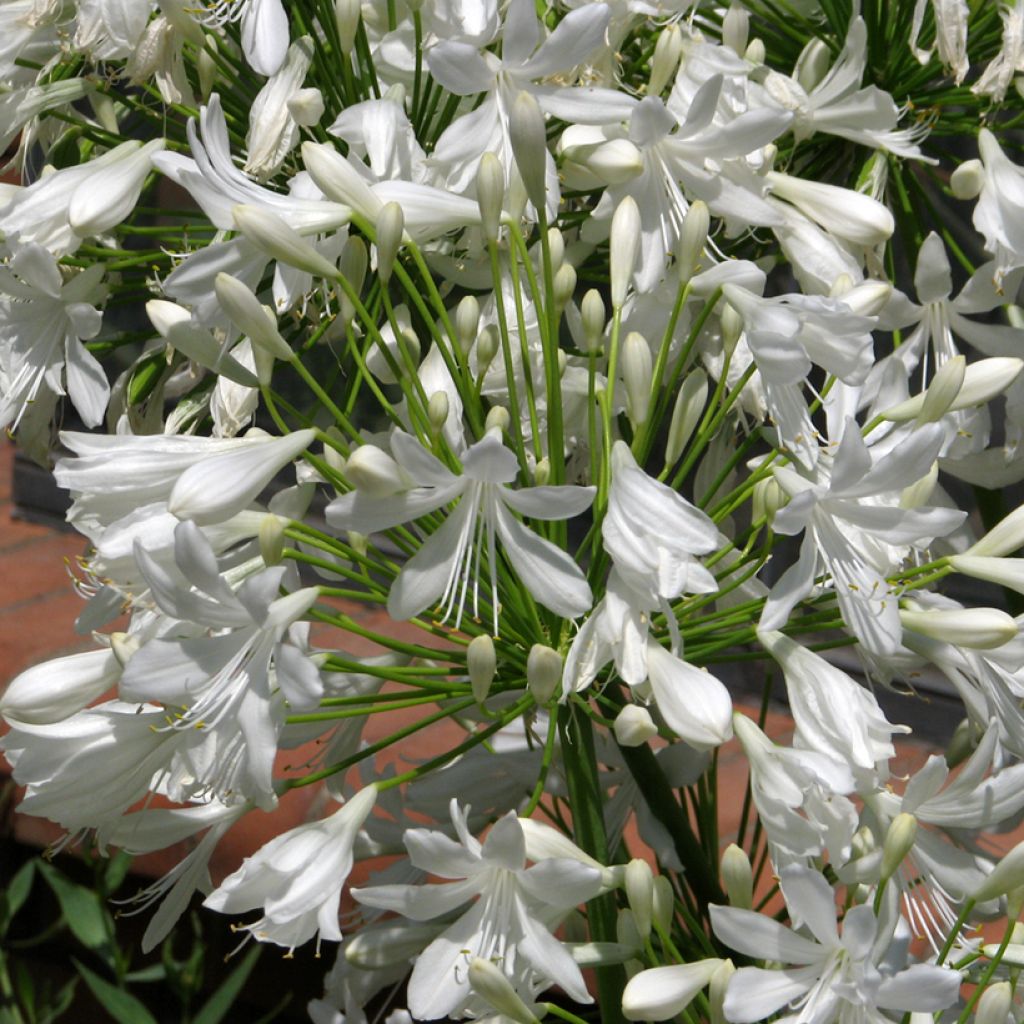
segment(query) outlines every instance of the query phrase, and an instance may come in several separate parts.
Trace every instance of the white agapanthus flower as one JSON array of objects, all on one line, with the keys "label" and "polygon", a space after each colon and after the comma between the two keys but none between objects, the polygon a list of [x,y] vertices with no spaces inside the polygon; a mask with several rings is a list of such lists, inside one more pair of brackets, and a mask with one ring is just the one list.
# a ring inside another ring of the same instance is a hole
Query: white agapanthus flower
[{"label": "white agapanthus flower", "polygon": [[468,830],[465,811],[452,799],[451,814],[459,843],[440,832],[424,829],[407,829],[404,840],[413,865],[449,882],[425,885],[381,885],[352,890],[362,905],[394,911],[416,921],[428,921],[453,912],[475,898],[474,903],[419,955],[408,985],[409,1008],[414,1017],[428,1021],[460,1013],[473,998],[465,968],[473,955],[497,962],[523,993],[532,994],[556,983],[578,1002],[591,1002],[582,974],[572,956],[551,933],[571,909],[597,895],[602,886],[602,873],[566,839],[559,848],[567,852],[541,858],[527,868],[528,844],[522,823],[512,811],[494,824],[482,845]]}]

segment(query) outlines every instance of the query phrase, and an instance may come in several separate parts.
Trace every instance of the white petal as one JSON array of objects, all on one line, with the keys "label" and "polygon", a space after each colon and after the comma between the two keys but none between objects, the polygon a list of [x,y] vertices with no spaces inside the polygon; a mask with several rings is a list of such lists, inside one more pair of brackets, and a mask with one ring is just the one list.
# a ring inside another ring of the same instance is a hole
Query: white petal
[{"label": "white petal", "polygon": [[717,746],[727,741],[732,735],[732,704],[728,691],[722,683],[711,674],[677,658],[652,640],[648,640],[647,661],[650,682],[658,707],[670,727],[683,739],[697,747]]}]

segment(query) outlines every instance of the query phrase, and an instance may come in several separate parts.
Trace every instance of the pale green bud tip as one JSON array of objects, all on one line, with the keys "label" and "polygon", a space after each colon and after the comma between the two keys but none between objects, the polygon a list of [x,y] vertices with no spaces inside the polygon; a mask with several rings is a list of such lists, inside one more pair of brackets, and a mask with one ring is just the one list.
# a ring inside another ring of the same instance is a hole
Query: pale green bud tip
[{"label": "pale green bud tip", "polygon": [[917,830],[917,818],[910,813],[902,812],[895,817],[889,827],[883,845],[881,869],[881,880],[887,880],[893,876],[914,846]]},{"label": "pale green bud tip", "polygon": [[260,524],[258,536],[260,554],[267,566],[279,565],[282,560],[285,543],[285,533],[286,521],[274,514],[267,514]]},{"label": "pale green bud tip", "polygon": [[325,104],[321,91],[316,88],[305,88],[300,90],[287,100],[287,109],[293,120],[300,126],[310,127],[319,123],[325,110]]},{"label": "pale green bud tip", "polygon": [[953,172],[950,178],[950,188],[955,198],[963,200],[972,200],[978,197],[984,184],[984,169],[980,160],[972,159],[963,162]]},{"label": "pale green bud tip", "polygon": [[974,1018],[975,1024],[1006,1024],[1012,1007],[1012,989],[1008,980],[993,984],[989,983],[978,1002]]},{"label": "pale green bud tip", "polygon": [[476,338],[480,317],[480,308],[478,300],[473,295],[467,295],[458,304],[455,315],[455,324],[456,335],[462,352],[468,352]]},{"label": "pale green bud tip", "polygon": [[724,1012],[724,1004],[730,979],[736,973],[736,969],[731,959],[725,959],[716,967],[709,983],[708,997],[710,1013],[709,1024],[726,1024],[727,1019]]},{"label": "pale green bud tip", "polygon": [[616,740],[622,747],[638,747],[657,735],[657,728],[650,714],[645,707],[635,704],[626,704],[615,719],[613,729]]},{"label": "pale green bud tip", "polygon": [[524,90],[519,92],[512,105],[509,117],[509,134],[516,165],[530,201],[539,212],[545,208],[547,155],[544,116],[536,100],[532,94]]},{"label": "pale green bud tip", "polygon": [[536,1024],[537,1018],[515,990],[511,982],[495,963],[475,956],[470,962],[467,973],[469,984],[478,995],[503,1015],[521,1024]]},{"label": "pale green bud tip", "polygon": [[683,52],[683,43],[682,34],[677,24],[673,23],[661,31],[656,43],[651,65],[651,72],[648,85],[647,95],[658,96],[675,73]]},{"label": "pale green bud tip", "polygon": [[1024,594],[1024,559],[1019,558],[984,556],[966,554],[950,556],[948,560],[949,564],[956,572],[1003,586]]},{"label": "pale green bud tip", "polygon": [[410,483],[405,473],[390,455],[374,445],[366,444],[356,449],[349,458],[345,466],[344,473],[349,482],[360,492],[374,498],[387,497],[408,489]]},{"label": "pale green bud tip", "polygon": [[527,681],[529,690],[538,704],[545,704],[550,701],[561,681],[563,661],[559,653],[546,645],[534,644],[531,648],[527,661]]},{"label": "pale green bud tip", "polygon": [[472,639],[467,649],[467,669],[474,698],[478,703],[482,703],[488,695],[496,673],[497,660],[493,640],[489,635],[483,634]]},{"label": "pale green bud tip", "polygon": [[123,632],[115,632],[110,635],[110,649],[119,664],[123,669],[129,660],[141,646],[139,639],[133,635]]},{"label": "pale green bud tip", "polygon": [[687,376],[678,392],[671,419],[666,448],[666,465],[672,465],[678,460],[702,416],[708,393],[708,379],[704,370],[696,369]]},{"label": "pale green bud tip", "polygon": [[731,4],[723,20],[722,27],[722,43],[734,51],[737,56],[742,56],[746,49],[749,36],[749,14],[741,5]]},{"label": "pale green bud tip", "polygon": [[967,364],[964,355],[957,355],[941,366],[933,377],[924,395],[921,410],[917,418],[917,423],[921,424],[938,421],[948,410],[961,391],[965,378]]},{"label": "pale green bud tip", "polygon": [[730,844],[723,853],[720,864],[722,881],[731,906],[743,909],[751,909],[753,901],[753,874],[749,859],[744,850],[735,844]]},{"label": "pale green bud tip", "polygon": [[832,60],[831,52],[824,40],[814,36],[807,44],[797,60],[794,70],[794,77],[798,83],[808,93],[816,87],[827,72]]},{"label": "pale green bud tip", "polygon": [[442,391],[436,391],[429,397],[427,413],[431,426],[436,430],[442,429],[446,424],[449,414],[450,402],[447,394]]},{"label": "pale green bud tip", "polygon": [[595,289],[589,289],[583,297],[580,309],[586,352],[595,353],[601,350],[606,322],[606,309],[600,293]]},{"label": "pale green bud tip", "polygon": [[342,52],[346,54],[350,53],[354,46],[361,16],[362,0],[335,0],[335,20]]},{"label": "pale green bud tip", "polygon": [[386,283],[391,277],[398,251],[401,245],[404,231],[404,214],[400,205],[396,202],[388,202],[381,209],[375,222],[378,265],[377,270],[381,281]]},{"label": "pale green bud tip", "polygon": [[1018,630],[1015,620],[1005,612],[994,608],[930,609],[901,608],[899,615],[904,628],[954,645],[983,650],[998,648],[1016,638]]},{"label": "pale green bud tip", "polygon": [[1000,557],[1011,554],[1024,546],[1024,506],[1020,506],[1008,515],[965,553],[972,556]]},{"label": "pale green bud tip", "polygon": [[704,201],[696,200],[687,212],[676,250],[677,270],[681,284],[687,283],[691,278],[701,258],[707,239],[710,226],[710,212]]},{"label": "pale green bud tip", "polygon": [[270,308],[260,303],[256,296],[243,282],[228,274],[221,272],[215,277],[215,292],[222,309],[231,321],[256,345],[275,358],[290,361],[295,357],[293,351],[277,330],[277,320]]},{"label": "pale green bud tip", "polygon": [[733,351],[744,329],[744,323],[741,314],[731,304],[726,303],[722,310],[720,319],[723,349],[729,354]]},{"label": "pale green bud tip", "polygon": [[476,187],[477,201],[480,209],[483,234],[488,241],[496,241],[499,233],[505,190],[505,174],[500,162],[495,153],[487,152],[481,157],[476,178]]},{"label": "pale green bud tip", "polygon": [[489,410],[485,420],[485,430],[489,432],[496,431],[499,437],[508,430],[511,422],[511,418],[507,409],[501,406],[494,406]]},{"label": "pale green bud tip", "polygon": [[1006,894],[1024,885],[1024,841],[1009,851],[996,866],[972,897],[975,902],[982,903]]},{"label": "pale green bud tip", "polygon": [[332,278],[338,274],[335,266],[317,251],[315,247],[275,214],[261,207],[239,204],[232,208],[232,218],[237,230],[259,249],[276,260],[319,277]]},{"label": "pale green bud tip", "polygon": [[577,274],[574,268],[568,263],[563,263],[558,269],[553,280],[554,297],[556,306],[561,310],[569,301],[575,292],[577,281]]},{"label": "pale green bud tip", "polygon": [[499,331],[495,325],[489,323],[481,332],[477,341],[476,350],[479,374],[485,372],[496,355],[500,345]]},{"label": "pale green bud tip", "polygon": [[625,889],[638,931],[642,939],[646,940],[651,933],[653,909],[653,872],[645,860],[635,858],[626,865],[624,876]]},{"label": "pale green bud tip", "polygon": [[627,195],[620,202],[613,216],[610,233],[610,289],[613,308],[621,308],[624,302],[629,283],[633,273],[641,237],[641,224],[639,210],[634,199]]},{"label": "pale green bud tip", "polygon": [[[974,407],[986,403],[1007,389],[1017,378],[1024,367],[1024,361],[1013,357],[992,357],[969,364],[966,368],[961,386],[946,411],[957,411]],[[891,422],[904,422],[915,419],[921,415],[927,392],[912,397],[884,411],[881,415]]]},{"label": "pale green bud tip", "polygon": [[545,456],[537,462],[534,472],[534,481],[537,486],[544,486],[549,483],[551,474],[551,467],[549,458]]},{"label": "pale green bud tip", "polygon": [[653,364],[650,348],[645,338],[637,332],[630,332],[624,341],[621,364],[623,381],[625,387],[628,415],[635,426],[646,422],[649,414],[653,368]]},{"label": "pale green bud tip", "polygon": [[675,912],[675,895],[670,881],[665,875],[656,875],[653,881],[653,914],[654,920],[662,930],[668,932],[671,927]]}]

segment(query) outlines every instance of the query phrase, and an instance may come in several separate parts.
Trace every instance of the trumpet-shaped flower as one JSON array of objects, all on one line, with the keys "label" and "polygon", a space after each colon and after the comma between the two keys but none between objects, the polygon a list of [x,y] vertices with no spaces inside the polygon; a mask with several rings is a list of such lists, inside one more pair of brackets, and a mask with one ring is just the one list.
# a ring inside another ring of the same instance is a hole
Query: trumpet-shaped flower
[{"label": "trumpet-shaped flower", "polygon": [[557,520],[580,514],[590,506],[594,495],[593,487],[545,486],[514,490],[508,486],[518,474],[515,456],[492,433],[468,448],[462,457],[462,475],[455,475],[412,437],[398,430],[390,437],[396,475],[388,493],[369,493],[364,486],[338,498],[327,508],[328,523],[335,528],[368,533],[389,528],[459,501],[442,526],[426,539],[392,584],[387,609],[394,619],[408,619],[439,602],[446,620],[454,611],[456,628],[460,623],[471,582],[474,608],[477,614],[480,560],[485,553],[491,577],[491,603],[496,633],[500,607],[497,578],[497,540],[519,577],[539,603],[561,615],[574,618],[589,610],[593,600],[590,587],[569,555],[519,522],[513,511],[534,519]]}]

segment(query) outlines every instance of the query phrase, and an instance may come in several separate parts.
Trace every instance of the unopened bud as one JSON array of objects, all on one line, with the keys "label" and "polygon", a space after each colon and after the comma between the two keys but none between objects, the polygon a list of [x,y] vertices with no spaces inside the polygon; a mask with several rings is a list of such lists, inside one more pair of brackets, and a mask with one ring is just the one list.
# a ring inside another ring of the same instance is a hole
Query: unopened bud
[{"label": "unopened bud", "polygon": [[275,214],[263,207],[240,204],[232,207],[232,216],[236,229],[258,249],[278,261],[320,277],[332,279],[337,275],[337,268],[310,243]]},{"label": "unopened bud", "polygon": [[[342,251],[339,263],[339,273],[349,285],[355,296],[360,296],[369,262],[369,257],[365,243],[360,236],[353,235],[348,238]],[[356,308],[344,289],[339,289],[339,311],[342,324],[346,329],[356,315]]]},{"label": "unopened bud", "polygon": [[753,874],[749,859],[744,850],[735,844],[730,844],[723,853],[721,859],[721,878],[731,906],[743,909],[751,909],[753,901]]},{"label": "unopened bud", "polygon": [[515,990],[511,982],[494,962],[478,957],[473,957],[469,964],[467,975],[470,987],[487,1003],[502,1015],[520,1024],[537,1024],[537,1018]]},{"label": "unopened bud", "polygon": [[476,177],[476,195],[481,214],[482,230],[486,241],[496,241],[499,235],[501,216],[505,198],[505,177],[500,161],[494,153],[489,151],[484,153],[480,160]]},{"label": "unopened bud", "polygon": [[134,635],[119,631],[110,634],[110,649],[120,666],[125,667],[132,656],[138,651],[141,646],[139,639]]},{"label": "unopened bud", "polygon": [[595,289],[591,289],[586,292],[581,303],[580,309],[586,352],[595,353],[599,352],[603,345],[603,337],[606,324],[606,309],[600,293]]},{"label": "unopened bud", "polygon": [[635,144],[624,138],[615,138],[599,144],[576,147],[570,147],[567,154],[604,184],[614,186],[624,184],[641,174],[644,169],[643,155]]},{"label": "unopened bud", "polygon": [[610,294],[613,308],[619,308],[623,305],[635,265],[641,238],[641,224],[639,210],[635,201],[631,196],[627,195],[620,202],[613,215],[610,233]]},{"label": "unopened bud", "polygon": [[643,941],[638,930],[634,914],[627,908],[620,908],[616,923],[616,936],[617,942],[632,949],[640,950],[643,946]]},{"label": "unopened bud", "polygon": [[824,41],[815,35],[805,46],[797,60],[794,70],[793,76],[801,87],[809,93],[819,84],[827,72],[832,60],[831,52]]},{"label": "unopened bud", "polygon": [[709,209],[703,201],[697,199],[687,211],[676,247],[676,271],[681,284],[686,284],[692,277],[700,261],[707,240],[710,223]]},{"label": "unopened bud", "polygon": [[551,467],[549,458],[546,455],[537,462],[534,472],[534,481],[536,486],[544,486],[549,483],[551,474]]},{"label": "unopened bud", "polygon": [[618,744],[625,747],[636,747],[645,743],[658,734],[657,727],[647,709],[637,704],[630,703],[625,705],[616,717],[613,727],[615,738]]},{"label": "unopened bud", "polygon": [[1024,885],[1024,842],[1018,844],[1005,855],[978,889],[973,893],[972,898],[975,902],[980,903],[996,898]]},{"label": "unopened bud", "polygon": [[391,276],[398,251],[401,245],[404,232],[404,214],[398,202],[385,203],[376,217],[377,272],[382,282],[386,284]]},{"label": "unopened bud", "polygon": [[409,478],[394,459],[386,452],[372,444],[364,444],[357,448],[349,458],[345,466],[344,473],[349,482],[360,492],[375,498],[387,497],[408,489],[410,485]]},{"label": "unopened bud", "polygon": [[765,63],[767,54],[764,40],[758,37],[750,41],[743,55],[745,60],[754,65],[762,65]]},{"label": "unopened bud", "polygon": [[675,913],[675,894],[669,879],[663,875],[654,876],[652,907],[654,925],[661,931],[666,933],[670,932]]},{"label": "unopened bud", "polygon": [[678,392],[671,419],[666,447],[665,459],[666,465],[671,466],[678,460],[702,416],[708,393],[708,377],[702,369],[695,369],[685,378]]},{"label": "unopened bud", "polygon": [[925,392],[921,410],[916,419],[918,425],[938,421],[948,410],[958,395],[963,385],[966,372],[966,358],[962,355],[958,354],[943,364],[934,375]]},{"label": "unopened bud", "polygon": [[474,699],[481,704],[488,695],[495,676],[497,663],[494,643],[489,635],[481,634],[471,641],[467,649],[467,667]]},{"label": "unopened bud", "polygon": [[563,659],[559,653],[546,645],[534,644],[531,648],[527,661],[527,682],[530,693],[538,704],[547,704],[553,696],[561,681],[563,665]]},{"label": "unopened bud", "polygon": [[741,315],[731,304],[726,303],[721,313],[720,320],[723,349],[727,355],[731,355],[744,329],[744,323]]},{"label": "unopened bud", "polygon": [[500,339],[498,329],[494,324],[488,324],[481,332],[476,344],[477,372],[484,373],[496,355],[500,345]]},{"label": "unopened bud", "polygon": [[635,857],[625,867],[625,888],[629,905],[632,911],[637,928],[642,940],[646,941],[651,934],[653,909],[653,873],[646,861]]},{"label": "unopened bud", "polygon": [[726,1024],[727,1020],[724,1011],[724,1003],[730,979],[736,973],[736,969],[731,959],[724,959],[716,968],[711,977],[708,987],[709,1017],[709,1024]]},{"label": "unopened bud", "polygon": [[993,583],[1020,593],[1024,593],[1024,558],[990,557],[972,555],[953,555],[947,561],[956,572]]},{"label": "unopened bud", "polygon": [[544,212],[546,200],[546,182],[547,154],[544,116],[537,101],[531,93],[521,90],[516,97],[509,112],[509,136],[517,168],[529,199],[540,215]]},{"label": "unopened bud", "polygon": [[324,114],[325,104],[321,91],[316,88],[303,88],[288,99],[286,104],[288,111],[295,123],[301,126],[308,127],[318,124]]},{"label": "unopened bud", "polygon": [[285,542],[285,532],[286,521],[273,514],[268,514],[262,520],[259,529],[258,538],[260,553],[264,563],[268,566],[278,565],[282,561]]},{"label": "unopened bud", "polygon": [[563,263],[565,251],[565,241],[562,232],[556,227],[553,226],[548,228],[547,235],[548,248],[550,263],[554,273],[556,272]]},{"label": "unopened bud", "polygon": [[361,16],[362,0],[335,0],[335,20],[342,53],[348,55],[353,50]]},{"label": "unopened bud", "polygon": [[950,189],[955,198],[962,200],[972,200],[977,198],[980,194],[984,184],[984,168],[982,162],[977,159],[970,159],[960,164],[952,173],[950,177]]},{"label": "unopened bud", "polygon": [[630,980],[623,991],[622,1002],[623,1015],[630,1021],[665,1021],[677,1017],[709,983],[722,962],[717,957],[694,962],[658,967],[643,971]]},{"label": "unopened bud", "polygon": [[653,96],[659,96],[677,70],[683,51],[683,43],[682,34],[677,24],[672,21],[659,35],[651,62],[651,71],[646,94]]},{"label": "unopened bud", "polygon": [[786,501],[786,496],[773,476],[759,481],[755,484],[752,499],[752,518],[755,523],[764,519],[770,526],[777,511]]},{"label": "unopened bud", "polygon": [[925,475],[905,488],[901,493],[899,507],[903,509],[915,509],[928,504],[938,482],[938,464],[936,460]]},{"label": "unopened bud", "polygon": [[749,34],[749,13],[740,4],[732,3],[726,13],[722,23],[722,44],[731,49],[738,56],[742,56],[747,46]]},{"label": "unopened bud", "polygon": [[1007,1024],[1012,1006],[1012,990],[1010,982],[1003,981],[995,983],[989,983],[978,1001],[973,1020],[975,1024]]},{"label": "unopened bud", "polygon": [[256,296],[243,282],[224,272],[216,274],[215,290],[220,306],[230,319],[254,344],[278,359],[290,361],[295,357],[293,351],[277,330],[277,320],[270,308],[260,303]]},{"label": "unopened bud", "polygon": [[903,861],[912,849],[916,840],[918,821],[913,814],[902,812],[893,819],[887,831],[883,844],[880,878],[882,882],[886,881],[896,873]]},{"label": "unopened bud", "polygon": [[365,558],[369,549],[369,537],[366,535],[354,530],[349,530],[347,533],[348,544],[355,553]]},{"label": "unopened bud", "polygon": [[494,406],[489,410],[485,420],[485,430],[488,432],[496,431],[499,436],[508,431],[511,420],[510,414],[506,408],[502,406]]},{"label": "unopened bud", "polygon": [[988,650],[1000,647],[1016,638],[1018,630],[1015,620],[1005,612],[994,608],[918,609],[900,608],[900,621],[904,628],[947,643],[972,649]]},{"label": "unopened bud", "polygon": [[1000,557],[1011,554],[1024,546],[1024,506],[1020,506],[1003,519],[965,553],[972,556]]},{"label": "unopened bud", "polygon": [[650,348],[645,338],[637,332],[629,332],[623,346],[621,369],[626,395],[627,414],[635,427],[646,422],[649,412],[653,368]]},{"label": "unopened bud", "polygon": [[[965,370],[963,382],[957,394],[948,407],[946,411],[958,411],[986,403],[1007,389],[1018,377],[1024,367],[1024,361],[1011,357],[995,357],[979,360],[968,365]],[[904,422],[916,419],[923,409],[927,392],[917,395],[885,411],[880,415],[892,422]]]},{"label": "unopened bud", "polygon": [[854,834],[851,844],[851,861],[862,858],[873,852],[877,849],[877,842],[873,831],[867,826],[861,826]]},{"label": "unopened bud", "polygon": [[959,722],[947,746],[945,758],[948,767],[952,769],[967,759],[976,750],[977,742],[976,730],[970,719],[966,717]]},{"label": "unopened bud", "polygon": [[563,263],[554,276],[553,285],[554,298],[556,307],[561,311],[567,305],[575,292],[577,281],[577,272],[569,263]]},{"label": "unopened bud", "polygon": [[448,419],[450,406],[448,395],[443,391],[436,391],[429,397],[427,411],[428,419],[434,430],[441,430],[445,425]]},{"label": "unopened bud", "polygon": [[480,308],[478,300],[473,295],[466,295],[459,303],[456,309],[455,322],[456,335],[462,352],[467,353],[476,339],[479,326]]}]

